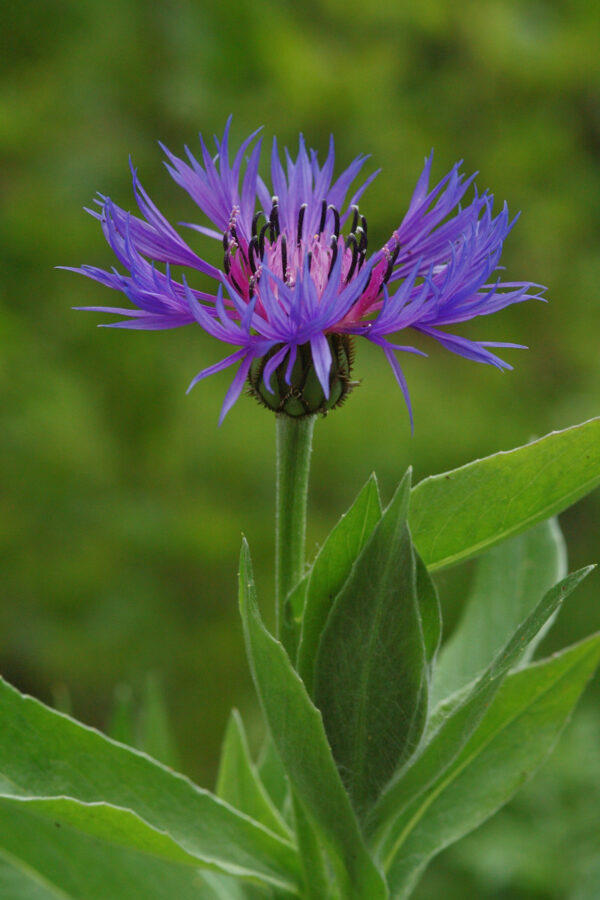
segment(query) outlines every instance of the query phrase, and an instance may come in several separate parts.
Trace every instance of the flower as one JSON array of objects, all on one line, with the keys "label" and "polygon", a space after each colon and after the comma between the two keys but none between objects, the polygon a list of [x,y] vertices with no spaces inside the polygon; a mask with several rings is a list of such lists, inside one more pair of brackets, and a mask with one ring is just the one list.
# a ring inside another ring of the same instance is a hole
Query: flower
[{"label": "flower", "polygon": [[[247,380],[253,393],[271,409],[296,416],[329,409],[341,402],[354,384],[350,379],[354,337],[363,337],[382,349],[403,392],[412,419],[407,385],[396,352],[424,353],[409,345],[394,343],[389,337],[411,329],[434,339],[455,354],[500,368],[513,368],[487,348],[523,346],[517,344],[470,340],[447,331],[447,327],[541,295],[545,288],[526,282],[503,282],[497,274],[503,242],[513,226],[506,205],[494,215],[492,195],[476,192],[468,205],[460,205],[475,176],[465,178],[458,163],[433,189],[429,188],[433,153],[427,158],[404,217],[385,245],[369,256],[367,221],[358,205],[363,192],[378,173],[373,173],[346,199],[367,158],[361,155],[334,181],[334,139],[322,167],[314,150],[307,151],[302,134],[295,160],[285,149],[285,170],[273,140],[270,188],[258,173],[261,144],[258,130],[244,141],[231,163],[229,149],[230,118],[214,159],[200,135],[201,162],[186,148],[187,161],[165,149],[169,174],[188,193],[213,226],[180,223],[223,245],[223,268],[218,268],[198,255],[163,216],[142,187],[132,166],[133,189],[141,217],[124,211],[108,197],[99,195],[98,210],[87,210],[101,222],[104,235],[128,275],[84,265],[74,270],[125,294],[135,308],[96,306],[84,309],[126,316],[111,327],[161,329],[196,323],[216,339],[237,349],[219,362],[199,372],[189,386],[230,366],[238,367],[222,406],[221,420],[237,400]],[[217,283],[213,293],[193,286],[198,272]],[[172,265],[189,270],[178,281],[171,272]]]}]

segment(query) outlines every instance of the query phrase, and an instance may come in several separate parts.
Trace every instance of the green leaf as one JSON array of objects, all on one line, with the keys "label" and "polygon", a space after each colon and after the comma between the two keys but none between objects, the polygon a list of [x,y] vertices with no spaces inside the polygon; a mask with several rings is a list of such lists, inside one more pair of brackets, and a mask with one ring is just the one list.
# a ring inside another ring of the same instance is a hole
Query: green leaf
[{"label": "green leaf", "polygon": [[284,769],[269,732],[267,732],[263,740],[257,764],[257,769],[260,779],[276,808],[282,813],[292,808],[288,805],[289,789],[289,783]]},{"label": "green leaf", "polygon": [[435,725],[429,729],[429,736],[418,754],[404,771],[388,785],[369,817],[368,828],[373,843],[379,842],[408,804],[413,802],[422,793],[449,767],[471,736],[488,708],[507,673],[526,655],[528,647],[568,596],[594,567],[588,567],[570,575],[547,592],[537,606],[517,629],[476,682],[452,697],[448,704],[442,706],[434,717]]},{"label": "green leaf", "polygon": [[440,603],[436,587],[431,578],[425,565],[419,556],[415,552],[416,568],[416,589],[422,626],[426,658],[431,669],[437,655],[442,636],[442,619]]},{"label": "green leaf", "polygon": [[[121,900],[164,900],[171,897],[180,900],[214,900],[219,895],[203,890],[200,872],[193,866],[169,862],[110,843],[98,837],[87,835],[61,819],[52,819],[40,814],[40,807],[28,800],[0,798],[0,897],[4,900]],[[236,895],[232,893],[229,898],[237,900]]]},{"label": "green leaf", "polygon": [[475,828],[507,801],[517,788],[525,782],[551,751],[571,712],[600,658],[600,635],[595,635],[549,659],[511,673],[506,679],[481,723],[452,765],[427,791],[408,807],[394,825],[381,849],[381,855],[393,898],[401,900],[409,895],[416,881],[430,859],[444,848]]},{"label": "green leaf", "polygon": [[474,583],[459,624],[447,643],[442,647],[434,675],[432,690],[432,706],[471,681],[487,667],[489,663],[548,590],[566,574],[566,553],[562,536],[555,519],[539,524],[526,532],[494,548],[482,556],[477,565]]},{"label": "green leaf", "polygon": [[406,519],[410,488],[410,473],[407,473],[335,600],[321,639],[316,665],[315,701],[321,712],[336,763],[356,810],[362,815],[377,797],[400,763],[414,751],[425,725],[427,702],[427,677],[424,640],[416,591],[416,566]]},{"label": "green leaf", "polygon": [[312,824],[297,796],[293,794],[293,801],[295,828],[304,875],[304,900],[322,900],[329,895],[329,882],[323,848],[317,831]]},{"label": "green leaf", "polygon": [[249,661],[260,702],[274,743],[292,786],[323,843],[330,849],[333,863],[338,861],[337,874],[346,898],[354,900],[382,900],[387,897],[386,885],[367,851],[348,797],[342,784],[327,741],[320,714],[311,701],[283,646],[268,633],[263,624],[258,610],[248,548],[244,540],[240,560],[240,606]]},{"label": "green leaf", "polygon": [[428,569],[435,570],[475,555],[545,519],[551,517],[575,502],[600,483],[600,417],[559,432],[554,432],[525,446],[478,460],[452,471],[425,479],[412,490],[409,522],[414,542]]},{"label": "green leaf", "polygon": [[250,755],[242,720],[237,710],[233,710],[228,725],[222,749],[216,791],[217,795],[237,809],[264,825],[272,831],[286,839],[293,840],[291,831],[272,802],[261,781]]},{"label": "green leaf", "polygon": [[142,701],[140,708],[136,742],[135,746],[154,758],[168,766],[176,769],[179,765],[179,755],[169,719],[168,709],[163,684],[159,676],[154,673],[149,673],[145,680]]},{"label": "green leaf", "polygon": [[223,872],[295,889],[299,879],[299,865],[295,847],[201,788],[141,753],[121,745],[28,697],[23,696],[0,680],[0,791],[7,796],[29,798],[71,797],[83,803],[105,803],[134,813],[152,828],[165,832],[184,852],[193,856],[198,867],[205,865]]},{"label": "green leaf", "polygon": [[321,549],[306,580],[306,593],[302,618],[300,646],[298,652],[297,667],[310,695],[313,690],[315,661],[323,629],[333,601],[348,577],[353,565],[381,516],[381,507],[376,478],[372,475],[346,514],[342,517],[328,537]]}]

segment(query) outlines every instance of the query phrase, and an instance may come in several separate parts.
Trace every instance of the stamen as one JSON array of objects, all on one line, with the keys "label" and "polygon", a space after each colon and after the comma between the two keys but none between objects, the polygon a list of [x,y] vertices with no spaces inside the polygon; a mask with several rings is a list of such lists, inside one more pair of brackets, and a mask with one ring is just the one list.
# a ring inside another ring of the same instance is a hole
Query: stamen
[{"label": "stamen", "polygon": [[308,270],[310,273],[312,264],[313,256],[312,251],[309,251],[307,255],[308,265]]},{"label": "stamen", "polygon": [[361,221],[361,225],[365,234],[366,238],[368,235],[367,221],[365,216],[361,215],[360,217]]},{"label": "stamen", "polygon": [[281,236],[281,249],[282,271],[282,277],[284,281],[286,280],[287,264],[287,242],[285,234]]},{"label": "stamen", "polygon": [[266,231],[271,227],[270,222],[267,222],[262,228],[260,232],[259,239],[259,254],[262,261],[264,255],[265,243]]},{"label": "stamen", "polygon": [[327,278],[329,279],[331,275],[332,271],[337,259],[338,251],[338,241],[333,235],[330,242],[330,247],[332,254]]},{"label": "stamen", "polygon": [[356,230],[355,234],[358,240],[358,248],[360,252],[366,250],[367,246],[367,236],[363,228],[360,225]]},{"label": "stamen", "polygon": [[272,244],[280,232],[278,210],[278,204],[279,200],[277,196],[272,196],[272,205],[269,222],[270,230],[270,238]]},{"label": "stamen", "polygon": [[231,270],[231,258],[229,252],[227,251],[224,256],[224,271],[228,276]]},{"label": "stamen", "polygon": [[304,218],[306,213],[307,206],[306,202],[300,206],[298,218],[297,229],[297,243],[299,246],[302,240],[302,235]]},{"label": "stamen", "polygon": [[353,216],[352,225],[351,230],[350,228],[351,233],[355,233],[357,228],[359,217],[359,209],[358,205],[354,204],[350,207],[353,212]]},{"label": "stamen", "polygon": [[321,207],[321,214],[318,232],[322,233],[325,227],[325,223],[327,211],[327,203],[326,199],[323,199]]},{"label": "stamen", "polygon": [[258,222],[262,216],[266,217],[263,211],[259,210],[253,217],[252,222],[252,229],[251,229],[253,237],[257,236],[258,230]]},{"label": "stamen", "polygon": [[345,283],[349,283],[354,274],[356,267],[358,259],[358,247],[355,235],[350,233],[346,241],[347,245],[351,244],[352,248],[352,257],[351,264],[345,279]]},{"label": "stamen", "polygon": [[332,211],[334,216],[334,229],[333,233],[337,239],[339,237],[340,229],[340,215],[336,207],[330,204],[327,209]]},{"label": "stamen", "polygon": [[229,235],[228,231],[227,231],[223,233],[223,235],[222,242],[224,251],[227,252],[229,247]]},{"label": "stamen", "polygon": [[258,255],[259,249],[259,242],[258,238],[255,234],[251,239],[248,249],[248,259],[251,270],[254,275],[257,267],[256,263],[255,254]]},{"label": "stamen", "polygon": [[395,263],[400,251],[400,246],[398,243],[389,258],[388,263],[384,277],[382,281],[382,286],[387,283],[392,274]]}]

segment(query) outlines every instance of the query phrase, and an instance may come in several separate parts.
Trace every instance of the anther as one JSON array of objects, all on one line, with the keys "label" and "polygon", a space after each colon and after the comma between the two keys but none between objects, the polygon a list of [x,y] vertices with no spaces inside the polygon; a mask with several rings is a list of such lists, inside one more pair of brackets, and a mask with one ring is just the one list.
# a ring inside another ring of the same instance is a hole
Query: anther
[{"label": "anther", "polygon": [[332,252],[328,274],[328,279],[330,278],[332,271],[337,259],[338,251],[338,241],[333,235],[330,242],[330,248]]},{"label": "anther", "polygon": [[268,221],[261,229],[258,241],[259,241],[259,255],[262,260],[264,256],[265,243],[266,231],[271,227]]},{"label": "anther", "polygon": [[251,239],[248,249],[248,259],[251,270],[253,274],[256,273],[256,268],[257,268],[255,256],[258,254],[258,245],[259,243],[258,238],[255,234]]},{"label": "anther", "polygon": [[298,217],[297,228],[297,243],[299,246],[302,240],[302,235],[304,218],[306,213],[307,206],[306,202],[300,206]]},{"label": "anther", "polygon": [[307,255],[308,266],[308,270],[310,273],[312,264],[313,256],[312,251],[309,251]]},{"label": "anther", "polygon": [[382,285],[386,284],[391,276],[395,263],[400,251],[400,246],[398,243],[389,258],[388,263],[384,277],[382,283]]},{"label": "anther", "polygon": [[367,221],[365,216],[361,215],[360,217],[361,221],[361,225],[366,237],[368,236],[368,234]]},{"label": "anther", "polygon": [[256,213],[253,217],[252,222],[252,237],[257,236],[258,230],[258,223],[261,217],[265,215],[262,210]]},{"label": "anther", "polygon": [[287,264],[287,242],[285,234],[281,236],[281,249],[282,271],[282,277],[284,281],[286,280]]},{"label": "anther", "polygon": [[350,230],[352,233],[356,232],[359,218],[359,209],[358,205],[354,204],[351,207],[353,214],[352,226]]},{"label": "anther", "polygon": [[328,210],[331,210],[334,216],[334,230],[333,232],[336,238],[339,237],[340,229],[340,215],[336,207],[331,204],[328,206]]},{"label": "anther", "polygon": [[229,274],[231,270],[231,260],[230,256],[228,252],[226,252],[224,256],[224,269],[226,274],[229,275]]},{"label": "anther", "polygon": [[321,205],[321,213],[319,227],[319,234],[323,232],[325,225],[327,210],[327,202],[324,198]]},{"label": "anther", "polygon": [[229,245],[229,232],[227,231],[223,233],[223,235],[222,242],[224,251],[227,252]]},{"label": "anther", "polygon": [[357,243],[356,238],[354,234],[350,234],[347,239],[346,244],[352,246],[352,257],[351,264],[345,279],[346,283],[349,283],[354,274],[358,260],[358,247]]},{"label": "anther", "polygon": [[279,201],[277,196],[273,196],[272,201],[272,206],[269,219],[270,233],[270,239],[272,244],[274,242],[280,231],[279,225],[278,206]]},{"label": "anther", "polygon": [[356,237],[358,241],[358,248],[360,252],[366,250],[367,246],[367,236],[363,228],[360,226],[355,230]]}]

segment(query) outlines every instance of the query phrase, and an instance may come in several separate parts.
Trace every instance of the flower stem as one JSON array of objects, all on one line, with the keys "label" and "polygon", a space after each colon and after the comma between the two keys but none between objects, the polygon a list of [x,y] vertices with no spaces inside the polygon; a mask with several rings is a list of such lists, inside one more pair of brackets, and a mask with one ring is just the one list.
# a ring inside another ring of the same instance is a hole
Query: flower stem
[{"label": "flower stem", "polygon": [[287,594],[303,575],[305,558],[306,511],[311,448],[315,417],[291,418],[285,415],[277,415],[276,420],[277,437],[276,442],[277,472],[276,505],[276,632],[280,636],[284,619],[284,605]]}]

